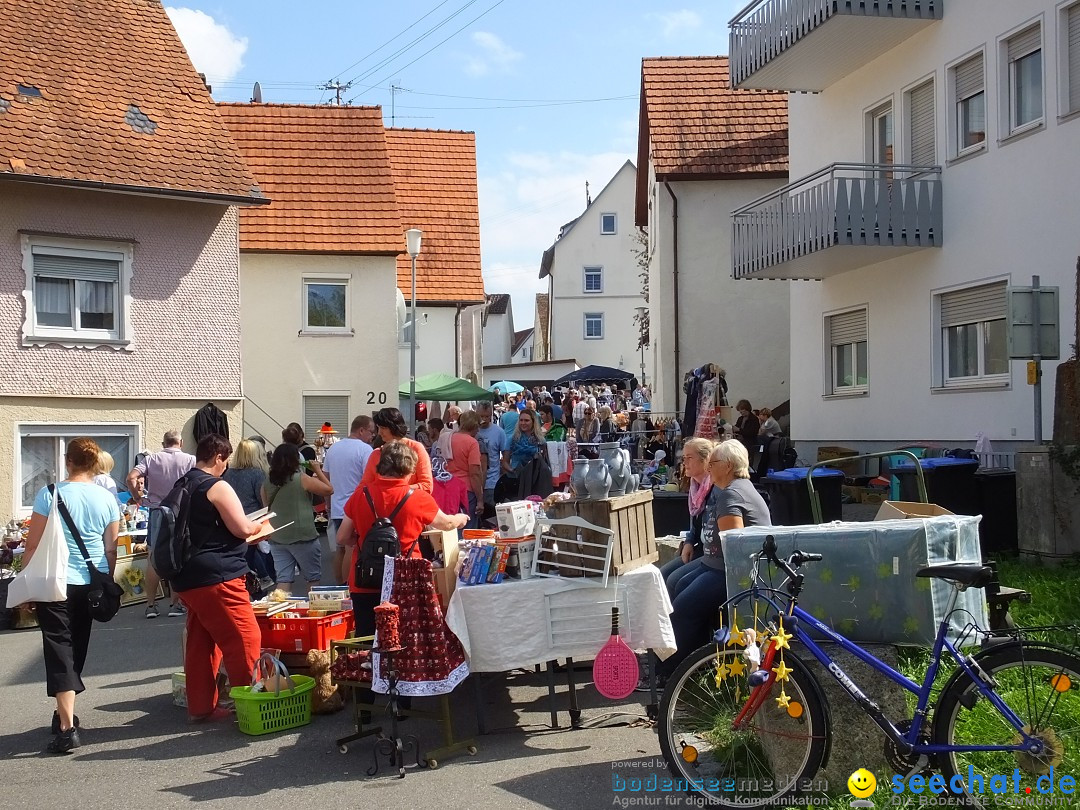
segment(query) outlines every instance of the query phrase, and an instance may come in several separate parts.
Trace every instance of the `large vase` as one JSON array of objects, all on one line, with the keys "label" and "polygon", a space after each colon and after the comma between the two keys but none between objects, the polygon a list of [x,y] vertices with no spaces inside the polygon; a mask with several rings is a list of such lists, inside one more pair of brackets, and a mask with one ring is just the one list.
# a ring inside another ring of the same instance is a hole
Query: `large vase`
[{"label": "large vase", "polygon": [[611,478],[611,484],[610,495],[621,495],[625,490],[629,470],[625,468],[624,461],[619,444],[615,442],[610,442],[599,445],[599,456],[607,465]]},{"label": "large vase", "polygon": [[611,486],[611,476],[606,462],[602,459],[595,459],[589,461],[585,483],[589,498],[595,500],[601,500],[609,497]]},{"label": "large vase", "polygon": [[588,495],[586,484],[586,476],[588,471],[589,459],[581,457],[573,460],[573,468],[571,476],[571,488],[575,497],[582,499],[586,499]]}]

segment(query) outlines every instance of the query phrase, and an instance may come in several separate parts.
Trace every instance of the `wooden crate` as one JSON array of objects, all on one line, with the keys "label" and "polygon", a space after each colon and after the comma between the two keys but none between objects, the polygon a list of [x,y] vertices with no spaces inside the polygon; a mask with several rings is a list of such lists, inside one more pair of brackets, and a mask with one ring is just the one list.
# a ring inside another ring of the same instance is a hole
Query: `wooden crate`
[{"label": "wooden crate", "polygon": [[[557,502],[547,513],[550,518],[559,519],[576,515],[595,525],[610,529],[615,532],[610,573],[618,575],[657,561],[659,557],[656,542],[652,506],[653,494],[651,490],[640,490],[631,494],[616,496],[601,500],[573,500]],[[573,557],[573,543],[576,533],[566,527],[555,527],[552,533],[568,541],[566,555]],[[607,539],[601,534],[585,531],[584,540],[602,542]],[[564,552],[560,542],[560,557]]]}]

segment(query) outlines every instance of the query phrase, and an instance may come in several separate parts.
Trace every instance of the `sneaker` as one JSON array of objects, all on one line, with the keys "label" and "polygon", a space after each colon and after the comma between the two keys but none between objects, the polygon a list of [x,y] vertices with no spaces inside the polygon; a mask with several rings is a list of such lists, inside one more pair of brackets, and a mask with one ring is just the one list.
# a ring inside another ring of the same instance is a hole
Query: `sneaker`
[{"label": "sneaker", "polygon": [[144,616],[147,619],[155,619],[159,617],[159,613],[158,608],[154,605],[147,605]]},{"label": "sneaker", "polygon": [[178,617],[187,615],[187,609],[180,603],[171,604],[168,614],[169,617]]},{"label": "sneaker", "polygon": [[[647,674],[642,674],[634,691],[647,693],[651,692],[652,687],[649,678]],[[656,691],[658,695],[663,693],[666,681],[666,678],[658,674],[656,676]]]},{"label": "sneaker", "polygon": [[[54,736],[60,733],[60,719],[57,711],[54,710],[51,723],[51,732]],[[80,721],[78,716],[74,714],[73,719],[75,728],[80,728]]]},{"label": "sneaker", "polygon": [[68,753],[74,749],[81,746],[81,740],[77,728],[73,727],[65,732],[58,732],[50,742],[47,747],[48,752],[56,754]]}]

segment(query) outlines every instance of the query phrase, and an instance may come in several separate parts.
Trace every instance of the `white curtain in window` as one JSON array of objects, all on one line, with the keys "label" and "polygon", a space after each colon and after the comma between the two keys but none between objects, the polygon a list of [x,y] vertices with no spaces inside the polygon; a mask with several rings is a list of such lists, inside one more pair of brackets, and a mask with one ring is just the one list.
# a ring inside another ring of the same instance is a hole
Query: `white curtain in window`
[{"label": "white curtain in window", "polygon": [[91,313],[111,316],[114,312],[114,287],[112,283],[97,281],[79,281],[80,309],[82,313]]},{"label": "white curtain in window", "polygon": [[70,281],[63,279],[58,279],[43,277],[38,277],[35,281],[34,294],[35,306],[39,314],[56,316],[61,315],[70,317],[71,305]]}]

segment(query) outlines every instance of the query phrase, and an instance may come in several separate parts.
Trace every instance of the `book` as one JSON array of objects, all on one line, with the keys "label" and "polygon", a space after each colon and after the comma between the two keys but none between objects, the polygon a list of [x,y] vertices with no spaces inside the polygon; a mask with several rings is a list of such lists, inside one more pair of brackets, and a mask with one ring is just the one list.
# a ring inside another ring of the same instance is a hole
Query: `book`
[{"label": "book", "polygon": [[264,507],[245,515],[245,518],[250,521],[257,522],[268,520],[276,516],[276,513],[270,512],[268,507]]},{"label": "book", "polygon": [[293,525],[294,520],[276,527],[271,526],[268,520],[263,523],[263,528],[256,534],[247,539],[247,543],[251,544],[258,542],[277,531],[292,525]]},{"label": "book", "polygon": [[481,547],[477,562],[470,577],[469,584],[475,585],[486,582],[486,575],[492,559],[494,548],[492,545],[485,545]]},{"label": "book", "polygon": [[497,583],[502,581],[502,577],[505,571],[506,564],[509,554],[509,544],[503,543],[497,543],[493,554],[492,563],[489,569],[487,580],[490,583]]},{"label": "book", "polygon": [[477,556],[480,551],[479,546],[473,546],[467,550],[463,557],[463,561],[459,577],[459,581],[464,584],[469,584],[470,579],[474,565],[475,565]]}]

